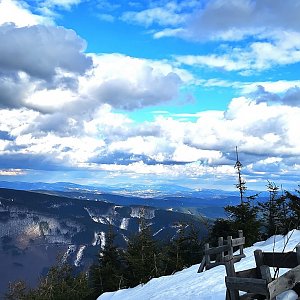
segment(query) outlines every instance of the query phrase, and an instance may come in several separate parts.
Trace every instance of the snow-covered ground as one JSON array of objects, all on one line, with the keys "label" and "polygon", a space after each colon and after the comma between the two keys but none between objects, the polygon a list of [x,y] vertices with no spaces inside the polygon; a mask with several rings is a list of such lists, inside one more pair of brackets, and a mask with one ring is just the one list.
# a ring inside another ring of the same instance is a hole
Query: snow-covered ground
[{"label": "snow-covered ground", "polygon": [[[224,300],[226,291],[224,279],[225,277],[225,266],[219,266],[202,273],[197,273],[199,265],[195,265],[172,275],[153,279],[144,285],[140,285],[134,288],[126,289],[102,294],[97,300],[133,300],[137,299],[148,300],[197,300],[201,299],[206,300]],[[288,238],[288,243],[285,249],[285,252],[294,250],[296,245],[300,242],[300,230],[296,230],[289,232],[288,236],[274,236],[265,241],[255,243],[253,246],[245,249],[246,257],[239,262],[235,264],[236,271],[247,269],[255,267],[254,250],[259,249],[266,252],[282,252],[285,244]],[[293,291],[285,293],[276,299],[287,300],[297,299],[296,294]]]}]

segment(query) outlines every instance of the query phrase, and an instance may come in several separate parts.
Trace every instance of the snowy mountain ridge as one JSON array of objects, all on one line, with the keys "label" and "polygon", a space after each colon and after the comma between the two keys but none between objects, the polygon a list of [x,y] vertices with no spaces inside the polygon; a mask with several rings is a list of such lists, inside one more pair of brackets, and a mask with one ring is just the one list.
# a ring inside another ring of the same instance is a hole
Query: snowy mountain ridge
[{"label": "snowy mountain ridge", "polygon": [[[201,273],[197,273],[199,265],[194,265],[172,275],[152,279],[147,283],[134,288],[119,290],[115,292],[103,293],[97,300],[133,300],[137,299],[150,300],[197,300],[224,300],[226,295],[225,278],[226,273],[224,266],[219,266]],[[295,250],[296,245],[300,243],[300,230],[292,230],[285,236],[278,235],[271,237],[265,241],[258,242],[244,250],[246,257],[239,262],[235,264],[236,271],[239,271],[255,267],[254,250],[259,249],[265,252],[282,252],[286,252]],[[290,300],[299,299],[294,291],[289,291],[277,297],[277,300]],[[281,273],[284,273],[286,270],[281,269]]]}]

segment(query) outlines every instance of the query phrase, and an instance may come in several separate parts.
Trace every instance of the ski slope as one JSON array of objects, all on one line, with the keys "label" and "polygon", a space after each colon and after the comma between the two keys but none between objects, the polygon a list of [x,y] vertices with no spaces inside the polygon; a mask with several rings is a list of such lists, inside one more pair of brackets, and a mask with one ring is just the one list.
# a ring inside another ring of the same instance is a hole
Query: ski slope
[{"label": "ski slope", "polygon": [[[195,265],[183,270],[172,275],[155,278],[143,285],[140,285],[134,288],[125,289],[102,294],[97,300],[179,300],[224,300],[226,292],[224,279],[226,274],[224,266],[219,266],[202,273],[197,273],[199,265]],[[287,236],[274,236],[265,241],[255,243],[252,247],[245,248],[246,257],[239,262],[235,264],[236,271],[247,269],[255,267],[254,250],[259,249],[266,252],[282,252],[288,238],[288,243],[285,248],[285,252],[293,250],[300,241],[300,230],[294,230],[289,232]],[[292,300],[297,299],[296,293],[289,291],[277,297],[277,299],[283,300]],[[284,273],[285,269],[280,272]]]}]

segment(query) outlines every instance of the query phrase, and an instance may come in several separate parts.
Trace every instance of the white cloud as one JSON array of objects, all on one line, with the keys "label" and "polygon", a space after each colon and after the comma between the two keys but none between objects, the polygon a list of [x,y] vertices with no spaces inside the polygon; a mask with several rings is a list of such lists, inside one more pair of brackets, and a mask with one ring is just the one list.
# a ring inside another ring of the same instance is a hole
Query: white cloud
[{"label": "white cloud", "polygon": [[3,25],[5,23],[14,23],[18,27],[30,26],[40,24],[52,24],[52,22],[49,18],[34,14],[29,10],[29,8],[24,1],[8,0],[0,0],[0,25]]},{"label": "white cloud", "polygon": [[288,179],[289,174],[294,177],[298,170],[300,150],[299,120],[300,108],[287,106],[282,104],[271,105],[264,102],[259,103],[249,97],[234,98],[226,111],[212,111],[196,113],[196,122],[183,121],[169,115],[159,116],[152,122],[137,123],[120,113],[115,113],[109,105],[101,105],[96,112],[73,117],[59,113],[46,115],[30,110],[0,110],[2,120],[0,130],[2,134],[9,131],[10,137],[3,140],[1,161],[13,156],[13,165],[4,165],[6,169],[23,167],[45,169],[58,165],[62,168],[74,168],[82,170],[99,170],[115,176],[161,176],[165,178],[184,178],[185,180],[195,178],[210,179],[227,176],[232,179],[235,173],[233,166],[235,158],[234,153],[235,145],[239,146],[241,159],[245,167],[244,171],[248,178],[258,180],[263,173],[267,179],[270,175],[283,176]]},{"label": "white cloud", "polygon": [[113,22],[115,19],[116,18],[112,15],[110,14],[101,13],[97,14],[98,19],[104,21],[109,22]]},{"label": "white cloud", "polygon": [[279,31],[299,31],[300,28],[298,18],[300,11],[299,5],[294,0],[289,0],[284,2],[275,0],[270,2],[269,0],[252,1],[234,0],[227,1],[223,0],[209,0],[203,8],[194,12],[187,24],[186,31],[186,36],[197,39],[218,39],[231,41],[244,39],[248,36],[255,36],[262,33],[271,37],[275,28]]},{"label": "white cloud", "polygon": [[172,100],[177,96],[182,81],[178,69],[174,69],[166,63],[153,62],[150,60],[140,59],[118,54],[105,54],[101,55],[93,55],[94,68],[88,76],[79,78],[80,92],[91,100],[89,104],[94,105],[101,103],[105,103],[109,104],[115,108],[119,108],[129,110],[154,105]]},{"label": "white cloud", "polygon": [[[48,78],[56,74],[56,67],[66,71],[82,73],[91,65],[91,61],[82,53],[85,49],[85,41],[78,37],[74,31],[65,29],[61,27],[47,27],[42,25],[38,25],[27,27],[17,28],[12,25],[0,26],[0,66],[1,70],[14,71],[22,71],[32,76],[40,78]],[[34,43],[35,47],[31,47]]]},{"label": "white cloud", "polygon": [[187,15],[180,13],[176,11],[177,6],[171,5],[164,7],[156,7],[143,10],[138,12],[134,11],[129,11],[124,13],[121,20],[128,22],[132,22],[140,24],[148,27],[156,23],[161,26],[173,26],[181,24],[186,20]]},{"label": "white cloud", "polygon": [[[237,72],[246,76],[256,71],[262,71],[272,67],[296,63],[300,61],[300,26],[298,20],[298,16],[300,13],[300,7],[295,1],[289,0],[284,2],[275,0],[271,4],[269,0],[253,1],[232,0],[228,1],[220,0],[211,0],[200,6],[194,6],[192,10],[185,13],[178,9],[177,13],[184,18],[177,24],[160,24],[162,28],[154,30],[153,37],[156,38],[171,37],[172,36],[200,42],[204,42],[211,41],[217,43],[223,42],[221,46],[217,46],[214,53],[194,55],[177,56],[178,62],[193,66],[209,67],[214,68]],[[243,41],[237,48],[236,44],[237,41]],[[147,18],[148,22],[151,23],[152,18]],[[163,9],[163,5],[159,8]]]},{"label": "white cloud", "polygon": [[193,55],[177,56],[176,58],[178,62],[187,65],[223,69],[227,71],[242,71],[241,74],[246,71],[247,76],[248,75],[247,71],[252,72],[256,70],[260,71],[268,69],[275,66],[291,64],[300,62],[300,33],[296,32],[282,32],[280,35],[275,33],[276,39],[265,41],[257,41],[250,43],[248,47],[241,48],[239,47],[228,47],[223,50],[223,54]]},{"label": "white cloud", "polygon": [[42,2],[41,6],[52,7],[58,7],[66,9],[70,9],[72,6],[77,5],[83,1],[81,0],[46,0]]},{"label": "white cloud", "polygon": [[24,175],[27,173],[23,170],[19,169],[0,169],[0,176],[13,176]]}]

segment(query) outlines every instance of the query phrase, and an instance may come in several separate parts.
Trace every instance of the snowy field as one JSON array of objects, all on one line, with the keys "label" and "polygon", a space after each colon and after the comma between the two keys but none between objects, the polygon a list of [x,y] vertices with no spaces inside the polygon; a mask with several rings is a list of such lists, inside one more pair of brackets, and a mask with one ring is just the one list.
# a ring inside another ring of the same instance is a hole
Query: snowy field
[{"label": "snowy field", "polygon": [[[226,292],[225,284],[224,280],[226,271],[224,266],[219,266],[199,274],[197,272],[199,265],[195,265],[172,275],[153,279],[144,285],[140,285],[134,288],[126,289],[102,294],[97,300],[172,300],[197,300],[201,299],[206,300],[224,300]],[[255,267],[254,250],[259,249],[266,252],[282,252],[285,244],[288,238],[288,244],[285,249],[285,252],[294,250],[296,245],[300,242],[300,230],[296,230],[289,232],[288,236],[274,236],[265,241],[255,243],[253,246],[245,249],[246,257],[239,262],[235,264],[236,271],[247,269]],[[296,293],[291,291],[277,297],[277,299],[283,300],[292,300],[297,299]]]}]

